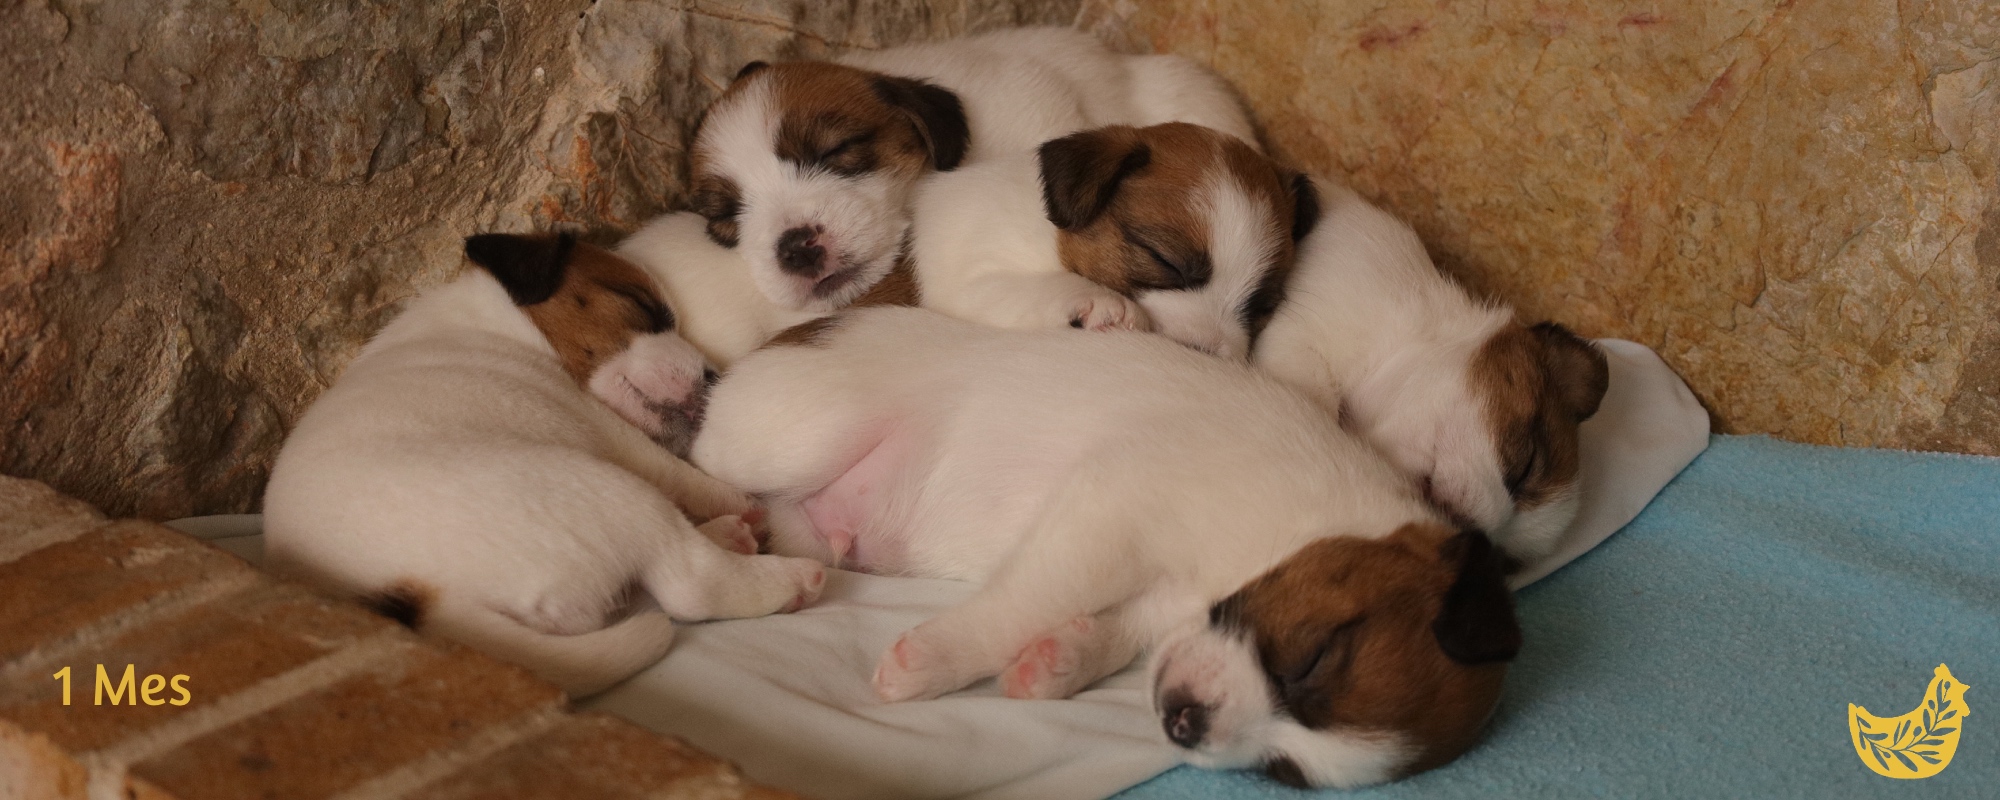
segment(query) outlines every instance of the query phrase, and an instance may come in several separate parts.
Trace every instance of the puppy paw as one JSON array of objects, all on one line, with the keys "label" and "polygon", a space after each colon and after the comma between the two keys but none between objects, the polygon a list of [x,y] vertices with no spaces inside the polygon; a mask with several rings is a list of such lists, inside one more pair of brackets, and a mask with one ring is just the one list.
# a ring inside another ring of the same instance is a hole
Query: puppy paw
[{"label": "puppy paw", "polygon": [[1030,643],[1000,675],[999,682],[1005,696],[1017,699],[1059,699],[1069,696],[1066,678],[1075,672],[1077,665],[1077,654],[1054,637],[1042,636]]},{"label": "puppy paw", "polygon": [[1118,329],[1143,331],[1151,329],[1151,321],[1142,307],[1132,299],[1108,290],[1103,290],[1078,299],[1072,307],[1069,316],[1070,327],[1095,331],[1102,331]]},{"label": "puppy paw", "polygon": [[684,599],[668,610],[681,618],[690,620],[747,618],[795,611],[805,607],[817,599],[825,583],[825,568],[817,562],[807,559],[765,555],[729,556],[742,559],[742,566],[727,572],[709,575],[703,587],[687,587],[678,593]]},{"label": "puppy paw", "polygon": [[759,540],[753,527],[746,515],[742,516],[732,515],[713,518],[696,529],[714,543],[726,550],[745,555],[752,555],[757,552]]},{"label": "puppy paw", "polygon": [[1092,617],[1082,615],[1054,631],[1033,639],[1000,675],[999,681],[1004,694],[1014,699],[1060,699],[1070,697],[1096,678],[1084,669],[1085,649],[1091,646],[1096,623]]},{"label": "puppy paw", "polygon": [[946,656],[921,635],[921,629],[914,629],[903,634],[881,657],[871,683],[878,697],[885,702],[932,699],[959,688],[961,683],[953,677]]}]

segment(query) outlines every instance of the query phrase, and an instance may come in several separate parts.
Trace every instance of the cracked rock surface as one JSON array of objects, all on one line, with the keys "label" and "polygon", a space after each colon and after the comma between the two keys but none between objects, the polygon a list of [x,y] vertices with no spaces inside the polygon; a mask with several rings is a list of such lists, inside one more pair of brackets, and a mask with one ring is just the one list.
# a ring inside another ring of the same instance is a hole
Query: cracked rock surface
[{"label": "cracked rock surface", "polygon": [[472,232],[572,225],[607,238],[680,203],[685,138],[697,114],[745,61],[813,55],[1021,23],[1070,23],[1076,0],[698,1],[228,0],[0,1],[0,151],[0,222],[0,473],[34,477],[119,516],[171,517],[253,510],[284,430],[407,297],[456,273],[460,238]]}]

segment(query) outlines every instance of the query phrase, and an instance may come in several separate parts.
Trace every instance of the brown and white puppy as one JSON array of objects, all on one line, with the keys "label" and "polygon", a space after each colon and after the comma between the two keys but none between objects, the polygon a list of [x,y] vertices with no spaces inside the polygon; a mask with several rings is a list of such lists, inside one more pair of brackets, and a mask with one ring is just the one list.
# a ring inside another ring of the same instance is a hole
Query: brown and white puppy
[{"label": "brown and white puppy", "polygon": [[1487,531],[1509,554],[1525,563],[1546,554],[1577,514],[1580,423],[1594,414],[1609,384],[1604,354],[1557,323],[1524,324],[1503,304],[1477,301],[1435,267],[1410,227],[1341,186],[1321,181],[1325,215],[1301,247],[1286,301],[1262,336],[1253,363],[1320,400],[1327,410],[1415,479],[1432,502],[1464,522]]},{"label": "brown and white puppy", "polygon": [[[659,444],[684,449],[701,417],[712,376],[700,354],[674,333],[675,317],[639,267],[569,236],[481,235],[466,240],[466,255],[480,268],[418,297],[368,345],[307,411],[279,453],[265,497],[266,557],[275,568],[355,596],[412,625],[514,660],[580,696],[605,688],[663,656],[672,639],[672,621],[753,616],[794,609],[817,597],[824,571],[810,560],[748,555],[757,545],[745,516],[756,517],[751,498],[692,467]],[[647,593],[665,612],[629,613],[634,592]]]},{"label": "brown and white puppy", "polygon": [[908,631],[882,658],[872,682],[884,701],[931,698],[994,675],[1012,697],[1066,697],[1152,648],[1151,689],[1165,735],[1199,764],[1216,767],[1268,766],[1282,778],[1324,787],[1380,782],[1449,761],[1471,745],[1498,699],[1502,677],[1521,640],[1498,554],[1482,534],[1453,527],[1415,493],[1405,477],[1306,398],[1243,363],[1213,358],[1145,333],[1006,330],[954,320],[920,308],[852,309],[744,358],[718,383],[691,458],[703,468],[764,498],[770,511],[772,550],[866,571],[981,581],[972,599]]},{"label": "brown and white puppy", "polygon": [[1080,327],[1149,329],[1205,352],[1242,360],[1283,297],[1297,242],[1319,218],[1311,181],[1278,165],[1242,140],[1216,130],[1180,122],[1147,127],[1111,126],[1071,134],[1042,144],[1034,156],[996,158],[927,180],[917,197],[913,252],[926,306],[963,319],[1010,328]]},{"label": "brown and white puppy", "polygon": [[1087,33],[1061,28],[1027,28],[846,55],[834,62],[753,63],[743,68],[698,125],[691,157],[692,208],[707,218],[712,239],[742,253],[757,286],[770,301],[785,309],[823,311],[841,308],[887,274],[904,248],[913,191],[924,176],[1004,154],[1026,154],[1042,142],[1078,130],[1112,123],[1147,124],[1177,119],[1216,127],[1246,139],[1253,136],[1247,116],[1227,85],[1206,70],[1175,56],[1124,56],[1111,53]]}]

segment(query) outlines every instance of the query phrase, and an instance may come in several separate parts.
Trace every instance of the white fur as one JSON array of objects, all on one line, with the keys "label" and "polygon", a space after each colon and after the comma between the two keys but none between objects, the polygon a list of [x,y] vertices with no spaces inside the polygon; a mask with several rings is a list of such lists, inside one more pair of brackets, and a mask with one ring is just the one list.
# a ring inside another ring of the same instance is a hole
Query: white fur
[{"label": "white fur", "polygon": [[[579,695],[602,689],[659,658],[672,642],[672,618],[692,619],[762,615],[810,599],[824,578],[820,566],[806,560],[728,553],[710,540],[739,540],[749,530],[737,516],[753,508],[748,497],[677,460],[581,387],[563,370],[551,345],[491,276],[479,271],[422,295],[372,341],[301,419],[277,459],[265,498],[266,557],[273,566],[338,590],[366,595],[408,580],[436,590],[423,626],[522,664]],[[686,399],[645,393],[692,391],[688,365],[700,376],[700,356],[665,332],[646,337],[593,378],[638,392],[643,403]],[[605,625],[630,582],[637,580],[667,613],[641,613]],[[713,520],[697,532],[681,508]]]},{"label": "white fur", "polygon": [[961,319],[1008,328],[1059,328],[1082,319],[1084,327],[1150,329],[1196,349],[1238,360],[1248,358],[1250,335],[1238,313],[1272,266],[1273,251],[1289,232],[1226,171],[1218,167],[1207,174],[1196,214],[1208,220],[1212,276],[1199,290],[1142,290],[1129,299],[1064,268],[1058,253],[1057,229],[1044,212],[1038,160],[1029,153],[999,158],[934,176],[918,192],[912,250],[924,306]]},{"label": "white fur", "polygon": [[[892,76],[928,81],[956,93],[965,111],[971,139],[961,168],[997,157],[1029,153],[1042,142],[1079,130],[1113,124],[1147,125],[1175,121],[1207,125],[1255,144],[1254,131],[1240,102],[1218,76],[1177,56],[1126,56],[1113,53],[1088,34],[1067,28],[1041,27],[1004,30],[953,40],[850,53],[838,62]],[[735,181],[741,194],[737,250],[748,262],[756,285],[770,301],[784,308],[825,312],[847,305],[891,270],[910,226],[913,184],[877,174],[848,178],[786,162],[775,154],[775,139],[782,113],[766,78],[753,74],[744,90],[711,108],[695,146],[719,173]],[[816,226],[831,263],[824,275],[806,278],[784,272],[778,265],[776,243],[783,233],[797,226]],[[839,290],[814,292],[814,282],[838,275]]]},{"label": "white fur", "polygon": [[1252,361],[1273,375],[1311,394],[1333,415],[1344,409],[1354,430],[1410,475],[1430,478],[1435,497],[1485,530],[1513,556],[1529,561],[1545,552],[1575,515],[1576,499],[1572,492],[1519,515],[1508,492],[1484,403],[1470,383],[1470,362],[1489,338],[1514,318],[1509,308],[1476,300],[1434,266],[1417,236],[1406,224],[1335,183],[1318,181],[1323,211],[1320,221],[1302,243],[1285,301],[1260,338]]},{"label": "white fur", "polygon": [[678,320],[678,333],[723,370],[786,328],[823,316],[824,312],[795,310],[778,305],[766,297],[753,282],[753,274],[739,252],[716,244],[705,234],[705,220],[690,212],[678,212],[655,218],[620,244],[617,253],[648,271]]},{"label": "white fur", "polygon": [[[1207,609],[1312,541],[1329,536],[1380,537],[1407,523],[1437,519],[1387,462],[1339,428],[1312,403],[1244,365],[1207,357],[1154,336],[1118,331],[1089,336],[1049,331],[1004,331],[956,321],[919,309],[876,308],[850,311],[813,346],[769,348],[745,358],[717,386],[691,458],[714,475],[761,496],[772,510],[772,549],[871,571],[984,581],[976,597],[908,632],[883,658],[874,686],[886,700],[932,697],[1006,670],[1033,640],[1072,625],[1147,645],[1176,641],[1175,632],[1203,626]],[[1373,746],[1386,764],[1401,757],[1344,732],[1310,732],[1270,710],[1246,703],[1227,749],[1230,762],[1290,755],[1302,764],[1377,764],[1359,755]],[[1093,671],[1068,681],[1070,691],[1126,663],[1136,648],[1110,643],[1123,659],[1084,659]],[[1333,785],[1381,780],[1392,772],[1369,766],[1347,773],[1328,767],[1315,776]],[[1229,657],[1231,670],[1256,669],[1254,655],[1240,649]]]}]

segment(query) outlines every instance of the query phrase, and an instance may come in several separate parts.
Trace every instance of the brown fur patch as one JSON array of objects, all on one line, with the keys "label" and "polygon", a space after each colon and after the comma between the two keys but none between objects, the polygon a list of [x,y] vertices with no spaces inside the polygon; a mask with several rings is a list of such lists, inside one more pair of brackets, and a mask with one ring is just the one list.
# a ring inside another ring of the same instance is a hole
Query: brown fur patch
[{"label": "brown fur patch", "polygon": [[1264,290],[1243,311],[1252,334],[1262,329],[1274,310],[1294,261],[1295,231],[1308,230],[1311,220],[1300,221],[1300,213],[1317,217],[1312,203],[1299,203],[1298,174],[1286,170],[1241,141],[1208,128],[1182,123],[1170,123],[1142,128],[1115,126],[1086,131],[1045,144],[1041,150],[1045,196],[1051,220],[1057,222],[1060,259],[1067,269],[1121,293],[1196,288],[1206,284],[1212,274],[1210,230],[1201,199],[1213,174],[1226,172],[1255,201],[1268,207],[1272,258]]},{"label": "brown fur patch", "polygon": [[[917,306],[920,294],[911,260],[904,256],[886,276],[850,304],[851,308],[875,306]],[[786,346],[818,346],[824,343],[824,337],[838,326],[843,316],[837,313],[807,321],[790,327],[768,339],[760,348]]]},{"label": "brown fur patch", "polygon": [[921,294],[911,259],[906,255],[900,258],[889,273],[850,304],[854,307],[883,306],[906,306],[913,307],[919,305]]},{"label": "brown fur patch", "polygon": [[398,581],[379,591],[360,596],[356,599],[363,607],[376,614],[393,620],[411,629],[419,628],[435,598],[435,590],[426,584],[413,580],[406,579]]},{"label": "brown fur patch", "polygon": [[674,322],[670,311],[643,270],[625,259],[594,245],[577,243],[564,268],[561,282],[546,301],[522,307],[558,353],[565,370],[582,386],[601,364],[625,350],[637,335],[672,329]]},{"label": "brown fur patch", "polygon": [[840,315],[835,314],[817,318],[795,325],[780,332],[766,341],[759,349],[790,346],[800,346],[815,347],[824,344],[824,337],[837,327],[841,319]]},{"label": "brown fur patch", "polygon": [[1608,386],[1608,366],[1601,352],[1558,325],[1546,323],[1532,327],[1511,323],[1492,336],[1475,356],[1471,366],[1471,382],[1485,397],[1487,418],[1492,429],[1504,479],[1517,507],[1532,508],[1548,501],[1574,482],[1580,467],[1579,425],[1595,412]]},{"label": "brown fur patch", "polygon": [[[1384,539],[1328,538],[1310,544],[1220,604],[1211,612],[1214,624],[1250,631],[1279,700],[1296,721],[1311,728],[1393,732],[1412,740],[1421,750],[1409,771],[1421,771],[1446,763],[1470,747],[1498,700],[1509,650],[1502,657],[1468,665],[1446,654],[1445,620],[1451,620],[1450,644],[1459,644],[1465,627],[1519,644],[1512,608],[1496,563],[1467,564],[1460,542],[1471,536],[1434,524],[1410,524]],[[1447,596],[1486,602],[1469,615],[1447,607]],[[1497,596],[1462,591],[1468,583],[1499,592]]]}]

